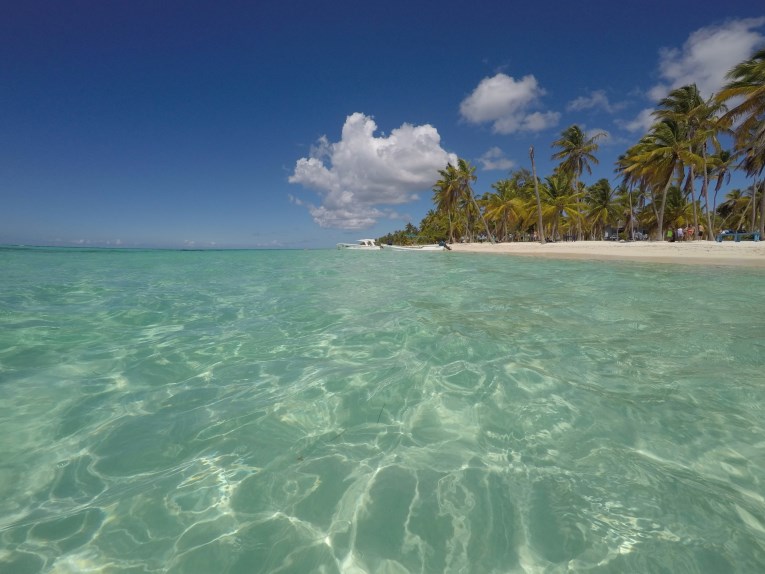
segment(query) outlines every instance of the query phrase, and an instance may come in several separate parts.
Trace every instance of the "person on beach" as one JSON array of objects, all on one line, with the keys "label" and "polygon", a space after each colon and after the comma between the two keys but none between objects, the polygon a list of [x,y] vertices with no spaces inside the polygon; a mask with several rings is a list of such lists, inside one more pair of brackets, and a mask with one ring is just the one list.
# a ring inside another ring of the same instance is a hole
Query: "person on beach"
[{"label": "person on beach", "polygon": [[677,238],[677,241],[683,241],[684,239],[684,231],[682,227],[678,227],[676,234]]},{"label": "person on beach", "polygon": [[667,230],[666,235],[666,240],[669,242],[674,242],[674,233],[672,229],[671,228]]}]

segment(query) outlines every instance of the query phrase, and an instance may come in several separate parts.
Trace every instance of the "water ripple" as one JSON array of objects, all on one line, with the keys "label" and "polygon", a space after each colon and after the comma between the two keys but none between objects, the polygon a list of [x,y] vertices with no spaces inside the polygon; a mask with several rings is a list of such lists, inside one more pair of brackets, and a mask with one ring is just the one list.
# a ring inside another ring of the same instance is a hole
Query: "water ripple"
[{"label": "water ripple", "polygon": [[249,572],[753,572],[765,570],[765,435],[761,378],[765,345],[759,334],[765,315],[753,302],[765,295],[760,271],[534,260],[449,254],[424,258],[326,252],[94,252],[0,251],[5,274],[0,295],[0,480],[0,571],[26,572]]}]

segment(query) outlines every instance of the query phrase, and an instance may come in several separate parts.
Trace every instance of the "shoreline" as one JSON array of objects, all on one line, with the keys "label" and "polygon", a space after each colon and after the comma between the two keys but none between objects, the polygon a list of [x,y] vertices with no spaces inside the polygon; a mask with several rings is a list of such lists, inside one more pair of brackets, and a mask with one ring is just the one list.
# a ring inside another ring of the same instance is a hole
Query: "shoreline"
[{"label": "shoreline", "polygon": [[715,265],[757,268],[765,268],[765,242],[743,241],[739,242],[729,241],[721,242],[700,240],[681,242],[633,241],[588,241],[558,242],[541,244],[537,242],[485,243],[456,243],[449,246],[454,253],[481,253],[538,257],[560,259],[600,260],[691,265]]}]

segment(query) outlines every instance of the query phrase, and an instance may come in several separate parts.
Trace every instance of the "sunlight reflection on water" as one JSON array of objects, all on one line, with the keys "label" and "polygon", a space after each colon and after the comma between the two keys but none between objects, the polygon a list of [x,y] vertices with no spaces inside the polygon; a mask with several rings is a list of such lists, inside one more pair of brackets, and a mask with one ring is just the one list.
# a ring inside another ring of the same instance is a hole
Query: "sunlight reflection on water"
[{"label": "sunlight reflection on water", "polygon": [[765,295],[762,271],[543,260],[445,253],[403,257],[397,253],[283,252],[38,252],[0,251],[5,274],[0,292],[0,547],[0,570],[12,572],[508,572],[751,572],[765,569],[765,502],[759,488],[765,478],[762,377],[765,313],[756,303]]}]

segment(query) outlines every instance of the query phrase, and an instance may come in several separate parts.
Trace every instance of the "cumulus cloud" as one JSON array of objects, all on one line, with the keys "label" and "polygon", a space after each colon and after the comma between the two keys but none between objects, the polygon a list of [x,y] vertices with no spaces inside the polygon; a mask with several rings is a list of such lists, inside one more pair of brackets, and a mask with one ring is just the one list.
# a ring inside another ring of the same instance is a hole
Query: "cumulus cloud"
[{"label": "cumulus cloud", "polygon": [[754,50],[765,43],[765,37],[758,29],[765,27],[765,17],[727,21],[723,24],[702,28],[692,33],[681,48],[665,48],[660,51],[659,71],[662,81],[649,90],[649,96],[655,100],[662,99],[670,90],[689,84],[696,83],[703,97],[707,98],[720,89],[725,82],[725,75],[736,64],[751,57]]},{"label": "cumulus cloud", "polygon": [[495,146],[486,151],[478,160],[482,166],[482,169],[486,171],[493,170],[509,170],[514,167],[515,163],[506,157],[504,153],[500,148]]},{"label": "cumulus cloud", "polygon": [[469,122],[477,124],[484,123],[492,123],[493,132],[501,134],[508,134],[521,131],[539,131],[557,125],[561,114],[554,112],[532,112],[531,110],[539,106],[539,101],[545,94],[545,90],[540,87],[534,76],[528,75],[518,81],[502,72],[492,77],[483,79],[470,95],[460,103],[460,112],[463,118]]},{"label": "cumulus cloud", "polygon": [[613,113],[624,107],[624,104],[614,104],[610,102],[604,90],[597,90],[592,92],[589,96],[584,96],[577,98],[569,103],[566,107],[567,111],[580,111],[592,109],[600,109],[609,113]]},{"label": "cumulus cloud", "polygon": [[332,143],[324,136],[312,148],[309,156],[298,160],[288,182],[302,185],[317,192],[322,200],[319,206],[291,197],[292,202],[307,208],[316,222],[322,227],[348,229],[363,229],[371,226],[382,217],[396,217],[396,212],[389,207],[415,201],[419,192],[430,188],[438,178],[438,171],[450,163],[457,163],[457,155],[446,152],[441,146],[438,131],[431,125],[414,126],[406,123],[386,136],[375,136],[377,126],[373,119],[361,113],[354,113],[346,118],[340,141]]}]

